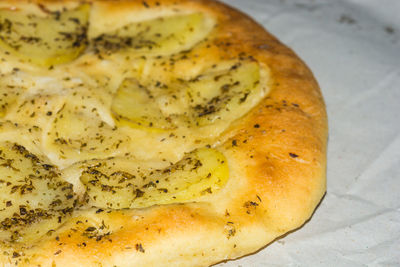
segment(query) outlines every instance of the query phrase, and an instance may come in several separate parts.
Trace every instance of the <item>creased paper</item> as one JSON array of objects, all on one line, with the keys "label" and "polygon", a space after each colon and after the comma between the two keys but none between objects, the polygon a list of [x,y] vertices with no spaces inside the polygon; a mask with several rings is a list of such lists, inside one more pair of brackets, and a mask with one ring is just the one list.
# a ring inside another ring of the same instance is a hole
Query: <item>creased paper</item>
[{"label": "creased paper", "polygon": [[329,121],[328,168],[328,192],[310,221],[300,229],[275,242],[253,255],[237,260],[217,265],[218,267],[257,266],[400,266],[400,15],[400,1],[396,0],[313,0],[233,0],[224,0],[229,4],[248,14],[296,52],[313,71],[319,83],[327,105]]}]

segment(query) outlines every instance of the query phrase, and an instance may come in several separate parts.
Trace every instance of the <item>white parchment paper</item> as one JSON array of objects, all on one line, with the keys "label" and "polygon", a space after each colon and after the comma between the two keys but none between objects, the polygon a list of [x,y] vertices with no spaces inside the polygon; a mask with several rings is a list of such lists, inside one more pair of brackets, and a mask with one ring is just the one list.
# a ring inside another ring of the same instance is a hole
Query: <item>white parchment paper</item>
[{"label": "white parchment paper", "polygon": [[330,130],[328,150],[328,191],[323,201],[310,221],[300,229],[275,242],[253,255],[218,265],[219,267],[262,266],[400,266],[400,0],[224,0],[229,4],[248,14],[295,51],[311,68],[320,84],[327,106]]}]

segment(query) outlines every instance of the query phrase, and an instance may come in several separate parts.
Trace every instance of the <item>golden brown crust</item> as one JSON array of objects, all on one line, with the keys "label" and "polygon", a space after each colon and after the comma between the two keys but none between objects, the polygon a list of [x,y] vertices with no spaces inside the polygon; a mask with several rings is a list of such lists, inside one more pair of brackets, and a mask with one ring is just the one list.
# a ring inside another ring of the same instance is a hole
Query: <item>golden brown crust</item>
[{"label": "golden brown crust", "polygon": [[[25,251],[19,264],[52,266],[203,266],[238,257],[256,251],[284,233],[299,227],[309,218],[325,192],[327,122],[324,104],[319,88],[311,72],[294,53],[247,16],[218,2],[207,0],[160,0],[156,1],[102,1],[111,14],[131,9],[162,8],[166,5],[201,10],[217,17],[218,24],[211,49],[216,49],[221,58],[252,57],[269,68],[271,73],[270,92],[251,112],[231,126],[220,138],[222,142],[218,148],[227,156],[231,176],[226,186],[212,198],[212,203],[204,202],[156,206],[140,210],[128,210],[105,212],[90,210],[77,214],[52,236],[44,238],[31,249]],[[95,237],[82,234],[88,227],[103,224],[105,228]],[[20,260],[16,258],[2,256],[3,263]]]}]

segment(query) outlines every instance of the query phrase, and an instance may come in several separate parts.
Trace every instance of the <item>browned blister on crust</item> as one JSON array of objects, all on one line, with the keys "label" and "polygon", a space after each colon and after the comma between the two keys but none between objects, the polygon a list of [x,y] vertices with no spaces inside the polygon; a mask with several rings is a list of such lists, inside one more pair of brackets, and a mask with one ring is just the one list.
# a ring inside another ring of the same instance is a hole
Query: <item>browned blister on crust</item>
[{"label": "browned blister on crust", "polygon": [[[223,153],[227,160],[230,178],[220,190],[198,201],[162,205],[140,208],[114,210],[101,208],[77,209],[71,217],[57,229],[32,244],[5,244],[1,258],[3,264],[19,264],[23,266],[205,266],[255,252],[280,236],[301,226],[309,219],[325,192],[327,121],[324,103],[318,85],[309,69],[294,53],[247,16],[219,2],[208,0],[159,0],[155,1],[90,1],[92,16],[111,18],[127,16],[134,11],[145,14],[149,10],[155,10],[161,14],[178,14],[196,11],[202,12],[215,19],[216,23],[207,39],[188,52],[189,59],[195,56],[201,64],[207,64],[211,61],[225,61],[239,59],[254,61],[269,70],[269,78],[264,85],[270,91],[248,113],[233,122],[218,136],[213,139],[212,146]],[[31,2],[51,6],[55,1],[38,1]],[[57,1],[57,5],[66,3],[73,6],[75,1]],[[90,23],[101,23],[92,19]]]}]

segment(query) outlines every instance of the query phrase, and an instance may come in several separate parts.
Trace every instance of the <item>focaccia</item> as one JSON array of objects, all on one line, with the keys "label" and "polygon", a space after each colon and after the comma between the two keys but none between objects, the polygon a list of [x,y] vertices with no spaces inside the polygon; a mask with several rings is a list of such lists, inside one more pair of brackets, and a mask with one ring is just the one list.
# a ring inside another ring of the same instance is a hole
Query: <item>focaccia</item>
[{"label": "focaccia", "polygon": [[324,104],[319,88],[311,72],[294,53],[247,16],[221,3],[210,0],[128,0],[114,1],[42,0],[18,1],[0,0],[0,229],[1,265],[24,266],[206,266],[254,252],[285,233],[301,226],[311,215],[325,192],[327,122]]}]

